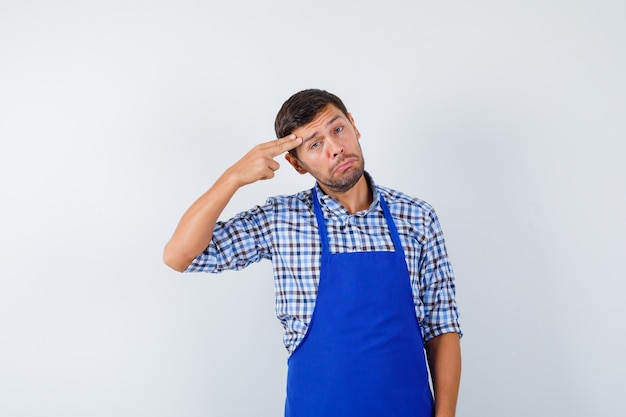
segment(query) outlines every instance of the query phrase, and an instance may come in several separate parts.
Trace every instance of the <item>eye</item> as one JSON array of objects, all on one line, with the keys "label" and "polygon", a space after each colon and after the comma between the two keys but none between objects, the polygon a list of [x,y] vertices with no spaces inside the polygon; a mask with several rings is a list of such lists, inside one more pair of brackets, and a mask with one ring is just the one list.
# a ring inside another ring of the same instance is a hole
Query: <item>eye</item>
[{"label": "eye", "polygon": [[310,149],[315,149],[319,147],[321,143],[321,141],[316,141],[318,142],[314,142],[310,147]]},{"label": "eye", "polygon": [[343,126],[338,126],[335,130],[335,134],[338,134],[342,132],[343,130]]}]

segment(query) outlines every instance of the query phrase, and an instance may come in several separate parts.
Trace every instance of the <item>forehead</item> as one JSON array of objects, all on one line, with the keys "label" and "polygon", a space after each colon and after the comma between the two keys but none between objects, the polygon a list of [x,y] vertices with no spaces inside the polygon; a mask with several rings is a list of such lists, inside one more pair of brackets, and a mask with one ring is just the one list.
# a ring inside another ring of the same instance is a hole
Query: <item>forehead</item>
[{"label": "forehead", "polygon": [[295,129],[293,133],[297,134],[303,132],[316,130],[324,128],[329,123],[335,120],[341,119],[345,120],[346,118],[342,111],[332,104],[328,104],[318,112],[312,121],[300,127]]}]

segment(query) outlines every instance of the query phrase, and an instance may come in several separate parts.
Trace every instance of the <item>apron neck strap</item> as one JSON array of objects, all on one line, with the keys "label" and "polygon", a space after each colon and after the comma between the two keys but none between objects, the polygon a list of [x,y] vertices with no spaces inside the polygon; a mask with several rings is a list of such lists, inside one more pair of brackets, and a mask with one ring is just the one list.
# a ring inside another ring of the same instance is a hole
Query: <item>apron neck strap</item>
[{"label": "apron neck strap", "polygon": [[312,195],[315,214],[318,226],[322,248],[322,253],[329,253],[328,240],[327,232],[323,215],[320,204],[318,199],[318,195],[315,186],[312,190]]},{"label": "apron neck strap", "polygon": [[394,221],[390,213],[390,211],[386,202],[382,195],[379,192],[379,201],[387,222],[389,229],[396,251],[403,251],[398,232]]},{"label": "apron neck strap", "polygon": [[[312,196],[315,214],[318,226],[322,248],[322,253],[329,253],[328,238],[325,222],[320,203],[319,204],[318,194],[315,187],[312,188]],[[391,215],[387,204],[382,195],[379,192],[379,201],[385,217],[396,251],[403,251],[395,223]]]}]

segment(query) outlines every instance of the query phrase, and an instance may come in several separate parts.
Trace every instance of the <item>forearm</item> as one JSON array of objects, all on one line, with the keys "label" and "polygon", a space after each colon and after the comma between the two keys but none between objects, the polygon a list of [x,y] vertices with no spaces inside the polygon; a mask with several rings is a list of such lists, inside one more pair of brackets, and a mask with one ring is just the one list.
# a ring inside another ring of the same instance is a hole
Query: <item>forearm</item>
[{"label": "forearm", "polygon": [[184,271],[195,257],[204,251],[209,244],[212,238],[214,226],[223,210],[240,186],[226,171],[216,182],[212,187],[192,204],[182,217],[173,235],[165,247],[163,254],[163,259],[166,264],[177,271]]},{"label": "forearm", "polygon": [[426,344],[426,350],[433,383],[435,402],[435,417],[453,417],[455,414],[460,381],[461,367],[461,358],[459,334],[455,333],[447,333],[429,340]]},{"label": "forearm", "polygon": [[189,208],[180,221],[172,237],[164,249],[163,259],[166,264],[177,271],[184,271],[198,254],[205,250],[212,240],[214,226],[222,212],[232,197],[239,188],[256,181],[274,178],[274,173],[280,166],[273,158],[296,147],[302,142],[302,138],[298,138],[293,134],[286,137],[257,145],[226,171],[208,191],[204,194]]}]

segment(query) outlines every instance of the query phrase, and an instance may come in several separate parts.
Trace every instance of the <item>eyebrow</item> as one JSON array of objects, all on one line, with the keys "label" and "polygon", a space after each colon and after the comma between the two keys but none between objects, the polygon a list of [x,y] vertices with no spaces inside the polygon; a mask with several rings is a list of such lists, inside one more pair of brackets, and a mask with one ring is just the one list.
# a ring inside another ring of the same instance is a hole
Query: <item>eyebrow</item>
[{"label": "eyebrow", "polygon": [[[302,144],[303,144],[309,141],[319,135],[319,131],[315,131],[315,132],[303,140]],[[342,117],[342,115],[337,115],[334,117],[326,123],[325,127],[327,127],[332,124],[338,119]]]}]

